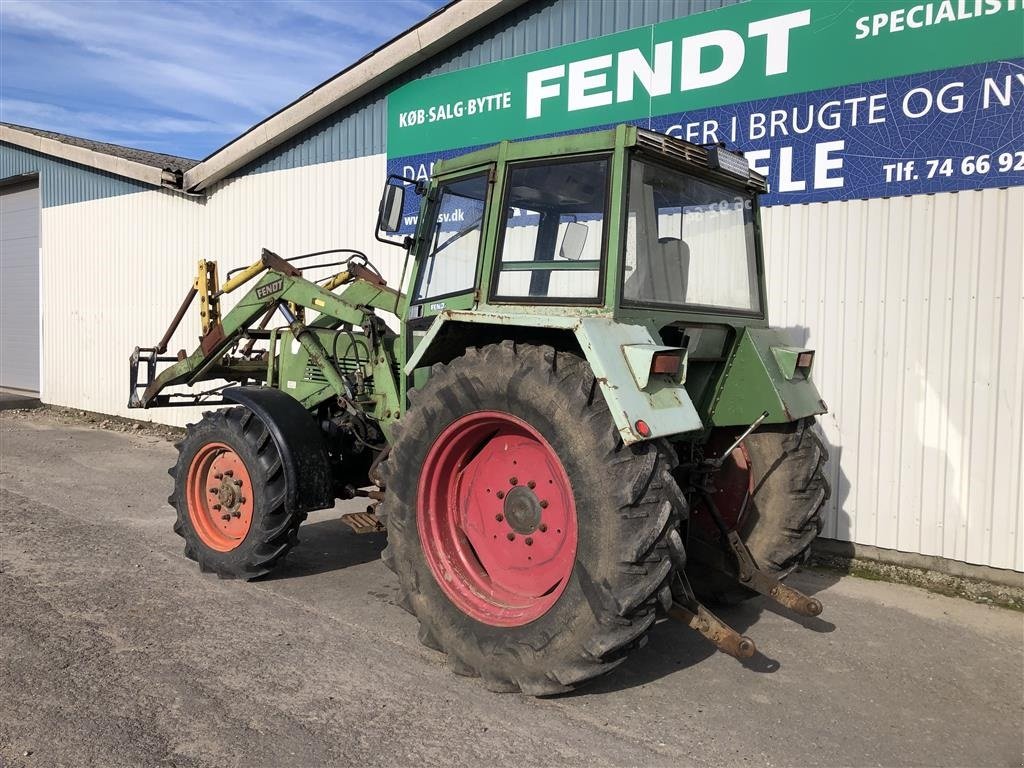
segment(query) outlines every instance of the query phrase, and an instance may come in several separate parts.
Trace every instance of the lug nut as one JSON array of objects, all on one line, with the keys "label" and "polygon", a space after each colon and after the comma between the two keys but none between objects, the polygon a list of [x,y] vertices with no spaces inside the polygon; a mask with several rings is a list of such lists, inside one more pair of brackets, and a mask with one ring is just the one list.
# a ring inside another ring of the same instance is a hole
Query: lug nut
[{"label": "lug nut", "polygon": [[221,509],[221,504],[217,503],[217,504],[212,505],[212,509],[216,511]]},{"label": "lug nut", "polygon": [[236,518],[240,517],[240,511],[236,509],[231,514],[231,516]]},{"label": "lug nut", "polygon": [[218,487],[213,486],[208,489],[211,494],[215,494],[218,493],[219,489]]},{"label": "lug nut", "polygon": [[223,473],[225,477],[232,477],[233,475],[233,471],[231,470],[227,470]]},{"label": "lug nut", "polygon": [[223,474],[221,473],[216,473],[215,475],[214,473],[214,478],[219,480],[223,478]]},{"label": "lug nut", "polygon": [[527,546],[532,546],[533,542],[533,541],[532,537],[526,537],[525,542]]},{"label": "lug nut", "polygon": [[239,480],[234,480],[233,482],[236,487],[240,487],[243,485],[243,481]]},{"label": "lug nut", "polygon": [[537,486],[535,482],[531,480],[532,481],[528,481],[527,486],[529,489],[533,489]]},{"label": "lug nut", "polygon": [[230,514],[224,514],[220,516],[223,521],[228,521],[232,518]]},{"label": "lug nut", "polygon": [[516,535],[512,532],[508,532],[510,533],[507,533],[507,539],[510,541],[514,541]]},{"label": "lug nut", "polygon": [[539,504],[541,508],[546,508],[549,506],[549,502],[546,500],[541,500]]},{"label": "lug nut", "polygon": [[243,504],[246,502],[246,498],[243,496],[244,497],[239,497],[238,502],[239,504]]},{"label": "lug nut", "polygon": [[504,492],[499,490],[496,494],[496,498],[501,499],[505,496]]},{"label": "lug nut", "polygon": [[518,478],[514,476],[510,478],[509,483],[514,486],[518,484]]},{"label": "lug nut", "polygon": [[545,523],[541,523],[538,528],[538,529],[541,533],[546,532],[548,528],[546,524]]},{"label": "lug nut", "polygon": [[500,523],[504,520],[504,515],[500,513],[495,516],[496,521]]}]

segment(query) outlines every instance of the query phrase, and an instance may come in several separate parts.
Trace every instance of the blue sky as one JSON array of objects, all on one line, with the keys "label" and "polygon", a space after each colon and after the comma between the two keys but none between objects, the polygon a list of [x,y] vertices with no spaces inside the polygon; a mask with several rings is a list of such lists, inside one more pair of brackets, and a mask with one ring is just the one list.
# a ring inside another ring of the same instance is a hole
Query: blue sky
[{"label": "blue sky", "polygon": [[141,148],[200,159],[444,4],[446,0],[269,0],[242,2],[165,2],[158,0],[127,2],[33,2],[2,0],[0,7],[0,120]]}]

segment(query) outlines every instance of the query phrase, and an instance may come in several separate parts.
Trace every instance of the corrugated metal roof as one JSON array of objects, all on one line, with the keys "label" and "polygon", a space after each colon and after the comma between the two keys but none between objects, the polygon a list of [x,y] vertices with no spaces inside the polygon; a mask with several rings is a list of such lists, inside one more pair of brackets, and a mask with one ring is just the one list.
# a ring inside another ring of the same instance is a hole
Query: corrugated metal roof
[{"label": "corrugated metal roof", "polygon": [[196,165],[199,161],[191,159],[124,146],[45,130],[1,121],[0,124],[14,129],[57,141],[61,143],[129,160],[163,170],[182,172]]},{"label": "corrugated metal roof", "polygon": [[687,16],[736,4],[742,0],[642,0],[638,2],[624,2],[620,0],[543,0],[525,4],[399,79],[390,87],[426,76],[451,72],[585,40]]}]

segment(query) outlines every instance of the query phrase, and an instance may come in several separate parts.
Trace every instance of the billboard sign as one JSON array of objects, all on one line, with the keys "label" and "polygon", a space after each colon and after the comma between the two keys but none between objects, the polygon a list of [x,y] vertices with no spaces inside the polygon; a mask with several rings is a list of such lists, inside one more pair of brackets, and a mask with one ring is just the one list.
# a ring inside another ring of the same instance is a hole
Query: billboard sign
[{"label": "billboard sign", "polygon": [[904,195],[1024,184],[1024,0],[949,0],[904,4],[874,0],[840,3],[753,0],[741,4],[407,83],[388,95],[388,170],[424,178],[435,160],[504,140],[580,131],[627,122],[699,143],[721,142],[745,152],[753,166],[768,176],[773,191],[762,201],[768,205]]}]

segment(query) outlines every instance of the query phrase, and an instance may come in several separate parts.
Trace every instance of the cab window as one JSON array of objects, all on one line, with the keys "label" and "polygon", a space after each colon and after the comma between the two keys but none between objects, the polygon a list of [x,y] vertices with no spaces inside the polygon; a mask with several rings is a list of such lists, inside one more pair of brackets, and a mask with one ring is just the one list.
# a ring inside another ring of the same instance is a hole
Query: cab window
[{"label": "cab window", "polygon": [[481,236],[488,180],[486,172],[446,182],[439,187],[430,230],[428,234],[430,246],[421,266],[414,298],[416,302],[470,291],[474,288],[477,261],[481,243]]},{"label": "cab window", "polygon": [[608,156],[590,157],[562,161],[524,164],[508,168],[499,256],[496,262],[496,284],[493,298],[511,300],[592,302],[600,296],[602,255],[608,193]]}]

